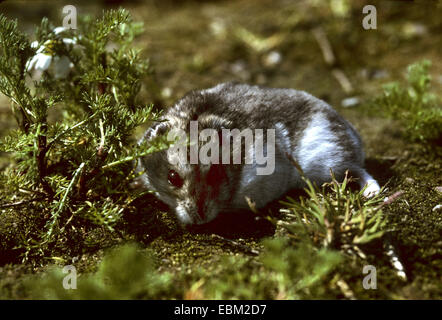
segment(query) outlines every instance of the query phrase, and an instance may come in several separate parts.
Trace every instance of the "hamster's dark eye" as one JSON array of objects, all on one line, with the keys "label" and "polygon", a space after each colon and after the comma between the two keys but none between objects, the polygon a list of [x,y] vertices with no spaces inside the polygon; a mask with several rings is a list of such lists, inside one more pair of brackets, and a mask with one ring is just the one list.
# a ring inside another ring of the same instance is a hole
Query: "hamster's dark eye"
[{"label": "hamster's dark eye", "polygon": [[183,180],[177,172],[173,170],[169,170],[168,175],[168,182],[172,185],[178,188],[181,188],[183,184]]}]

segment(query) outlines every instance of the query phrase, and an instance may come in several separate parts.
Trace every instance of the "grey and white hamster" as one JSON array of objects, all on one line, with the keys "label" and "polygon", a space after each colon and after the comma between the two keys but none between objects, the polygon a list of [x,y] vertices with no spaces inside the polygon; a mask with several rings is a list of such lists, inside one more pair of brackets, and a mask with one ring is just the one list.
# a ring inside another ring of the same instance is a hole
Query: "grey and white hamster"
[{"label": "grey and white hamster", "polygon": [[[189,133],[191,122],[197,122],[199,133],[204,129],[213,129],[220,133],[224,130],[237,129],[241,131],[245,129],[274,129],[274,147],[263,142],[264,154],[273,155],[273,171],[269,174],[257,174],[257,168],[263,169],[263,163],[258,161],[257,150],[253,144],[241,143],[241,160],[239,164],[220,162],[190,164],[188,155],[176,160],[176,149],[170,149],[154,153],[139,160],[137,170],[142,171],[141,180],[145,187],[154,191],[157,197],[173,209],[179,221],[184,225],[202,224],[211,221],[220,213],[231,210],[248,208],[247,196],[259,208],[278,198],[291,189],[304,187],[304,182],[293,163],[293,158],[300,165],[306,177],[318,184],[330,181],[330,168],[338,179],[342,179],[347,169],[358,179],[361,188],[368,185],[364,193],[368,197],[378,193],[380,188],[377,182],[364,170],[364,154],[360,137],[352,125],[345,120],[327,103],[305,92],[292,89],[279,89],[235,83],[222,83],[212,88],[188,93],[164,114],[165,121],[159,122],[148,129],[140,141],[149,141],[174,129],[180,129]],[[227,139],[223,132],[218,138],[221,145],[225,145]],[[197,144],[202,147],[204,143],[200,138]],[[264,141],[269,142],[270,138],[264,134]],[[244,161],[247,154],[252,161]]]}]

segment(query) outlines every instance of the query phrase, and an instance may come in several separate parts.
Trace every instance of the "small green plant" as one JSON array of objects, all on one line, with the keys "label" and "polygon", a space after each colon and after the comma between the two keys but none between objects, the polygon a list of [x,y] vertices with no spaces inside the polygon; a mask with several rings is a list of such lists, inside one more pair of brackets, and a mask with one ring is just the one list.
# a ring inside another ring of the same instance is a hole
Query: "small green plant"
[{"label": "small green plant", "polygon": [[430,61],[425,60],[420,62],[413,64],[408,67],[407,80],[408,84],[404,87],[398,83],[390,83],[385,85],[383,95],[375,100],[377,107],[390,116],[400,121],[405,130],[405,133],[410,140],[424,142],[441,141],[442,135],[442,109],[440,97],[435,94],[431,93],[431,77],[429,74]]},{"label": "small green plant", "polygon": [[168,146],[162,140],[149,146],[136,144],[131,136],[135,128],[143,123],[156,120],[157,115],[152,112],[152,106],[140,103],[138,96],[143,78],[149,74],[149,65],[136,49],[131,48],[133,40],[142,30],[142,25],[133,21],[125,10],[105,12],[102,18],[95,20],[89,17],[82,17],[78,30],[55,28],[47,19],[43,19],[35,34],[36,40],[31,44],[26,35],[19,31],[17,24],[0,14],[0,91],[9,98],[19,128],[1,140],[0,150],[10,155],[11,164],[0,173],[1,208],[8,211],[40,218],[31,232],[17,237],[20,241],[17,246],[25,249],[27,255],[32,252],[41,254],[70,228],[74,229],[88,221],[112,231],[114,226],[129,203],[128,186],[133,175],[133,159]]},{"label": "small green plant", "polygon": [[338,252],[325,249],[317,250],[305,241],[296,247],[286,238],[279,237],[272,239],[267,239],[263,242],[264,250],[257,260],[252,258],[242,257],[225,257],[221,262],[218,268],[210,273],[200,270],[199,280],[201,292],[198,298],[221,299],[305,299],[325,296],[327,285],[332,279],[328,276],[342,260],[342,256]]},{"label": "small green plant", "polygon": [[94,273],[88,274],[77,274],[76,289],[65,289],[63,286],[63,280],[68,274],[62,272],[62,268],[54,267],[47,272],[29,277],[24,285],[31,298],[42,299],[134,299],[140,298],[151,299],[179,298],[182,294],[181,290],[176,290],[172,275],[166,272],[161,274],[156,271],[156,265],[155,256],[150,252],[131,244],[128,244],[123,246],[115,248],[108,252],[98,266],[98,270]]},{"label": "small green plant", "polygon": [[323,185],[321,189],[316,186],[310,181],[304,178],[307,185],[306,191],[309,198],[302,197],[297,201],[289,197],[287,201],[282,203],[286,206],[285,212],[290,221],[282,224],[292,238],[297,239],[310,239],[317,246],[364,256],[359,246],[382,236],[384,232],[385,220],[382,212],[383,192],[367,200],[363,195],[363,190],[354,193],[349,187],[350,180],[346,174],[342,183],[338,182],[333,173],[331,173],[332,181]]},{"label": "small green plant", "polygon": [[76,289],[65,289],[62,282],[67,275],[60,267],[52,267],[46,272],[29,276],[23,283],[22,290],[27,297],[38,299],[293,299],[321,297],[325,295],[327,283],[333,280],[328,276],[343,259],[339,253],[326,249],[316,250],[306,243],[295,249],[287,239],[279,238],[264,241],[264,254],[257,260],[251,257],[231,256],[222,258],[214,271],[196,267],[191,274],[184,272],[172,273],[168,271],[158,271],[155,255],[151,252],[132,244],[127,244],[110,250],[98,265],[97,271],[93,273],[77,274]]}]

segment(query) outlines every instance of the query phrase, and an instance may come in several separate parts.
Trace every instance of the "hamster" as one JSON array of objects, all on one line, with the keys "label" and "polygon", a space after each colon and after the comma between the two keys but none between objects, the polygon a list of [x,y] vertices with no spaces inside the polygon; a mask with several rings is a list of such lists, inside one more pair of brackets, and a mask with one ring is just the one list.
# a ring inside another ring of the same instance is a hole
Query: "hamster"
[{"label": "hamster", "polygon": [[[141,180],[144,187],[154,191],[157,197],[173,209],[180,223],[186,226],[203,224],[212,220],[221,213],[250,207],[246,198],[254,202],[256,208],[261,208],[271,201],[279,198],[291,189],[303,188],[305,184],[293,163],[293,159],[299,164],[306,177],[319,185],[330,180],[330,168],[338,179],[343,179],[347,169],[357,178],[361,188],[368,185],[363,194],[368,197],[378,194],[380,187],[376,181],[364,168],[364,154],[360,137],[352,125],[341,117],[332,107],[323,101],[305,92],[292,89],[268,88],[237,83],[223,83],[211,88],[188,93],[164,114],[164,120],[156,123],[146,131],[140,142],[148,142],[175,129],[180,129],[189,136],[189,130],[197,124],[199,134],[205,129],[212,129],[219,133],[219,158],[223,157],[222,151],[232,151],[224,160],[232,160],[233,144],[225,149],[221,149],[230,139],[223,132],[232,129],[244,130],[248,129],[255,130],[254,138],[258,137],[259,128],[274,135],[261,135],[263,148],[261,158],[267,154],[269,164],[273,159],[273,170],[266,174],[258,174],[258,169],[265,169],[263,163],[259,161],[256,144],[243,142],[236,149],[240,155],[239,162],[212,161],[212,163],[194,162],[189,161],[189,153],[177,158],[177,150],[172,148],[154,153],[141,158],[138,162],[137,170],[142,171]],[[199,137],[196,145],[203,148],[204,140]],[[273,145],[268,143],[273,136]]]}]

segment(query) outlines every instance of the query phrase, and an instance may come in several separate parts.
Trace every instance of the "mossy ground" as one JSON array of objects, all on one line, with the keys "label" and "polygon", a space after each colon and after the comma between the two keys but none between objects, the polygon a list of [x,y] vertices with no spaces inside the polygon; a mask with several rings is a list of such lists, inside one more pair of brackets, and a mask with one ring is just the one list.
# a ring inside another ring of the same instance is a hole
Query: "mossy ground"
[{"label": "mossy ground", "polygon": [[[146,82],[145,101],[154,101],[158,108],[167,106],[191,89],[209,87],[223,81],[235,80],[277,87],[291,87],[308,91],[334,105],[359,131],[364,141],[369,172],[382,184],[388,183],[388,193],[403,190],[405,195],[384,209],[388,219],[388,235],[406,269],[408,281],[404,282],[397,277],[378,242],[367,260],[378,268],[378,290],[363,290],[362,285],[362,263],[358,261],[339,266],[339,272],[357,298],[442,298],[442,211],[432,209],[442,202],[442,194],[434,188],[442,185],[441,165],[442,151],[440,146],[411,143],[403,136],[399,124],[370,109],[363,103],[381,92],[381,85],[387,81],[403,80],[406,66],[424,58],[432,61],[433,91],[441,92],[442,59],[438,50],[442,45],[441,7],[421,1],[414,4],[390,1],[376,4],[378,15],[378,30],[364,30],[361,25],[363,1],[354,1],[346,16],[341,17],[330,9],[329,1],[316,1],[317,6],[302,0],[293,4],[285,1],[240,1],[193,2],[135,3],[125,5],[135,20],[145,21],[146,31],[136,45],[143,48],[155,67],[154,78]],[[54,248],[50,256],[29,258],[28,262],[21,263],[23,251],[14,248],[18,234],[24,235],[42,226],[45,218],[38,215],[39,207],[33,212],[12,215],[6,210],[0,213],[0,288],[0,298],[27,298],[20,281],[26,274],[42,270],[52,263],[63,265],[74,262],[80,273],[94,271],[105,250],[131,239],[155,251],[160,271],[184,272],[190,274],[199,267],[209,272],[219,267],[221,255],[252,257],[250,249],[261,250],[260,240],[281,231],[263,222],[255,222],[249,217],[226,219],[222,224],[191,232],[180,229],[161,204],[149,197],[137,204],[139,213],[128,215],[114,233],[88,225],[79,226]],[[335,53],[338,67],[346,74],[355,90],[347,95],[333,76],[330,68],[325,62],[311,30],[319,25],[325,30]],[[269,44],[269,49],[260,51],[237,34],[242,27],[264,39],[275,37],[275,45]],[[7,101],[2,96],[0,106],[0,135],[14,126]],[[357,95],[363,104],[350,108],[340,108],[341,99]],[[62,6],[57,10],[40,4],[39,11],[58,19]],[[98,12],[100,8],[79,2],[79,14]],[[342,292],[333,287],[322,297],[343,298]],[[276,63],[271,62],[270,51],[278,52],[282,59]],[[236,241],[235,245],[210,234],[214,232]],[[180,285],[189,292],[194,279],[190,278]],[[13,6],[5,7],[13,17],[16,13]],[[24,25],[26,12],[20,12],[19,18]],[[2,154],[0,165],[7,164],[7,157]],[[35,19],[37,24],[41,18],[35,14]]]}]

